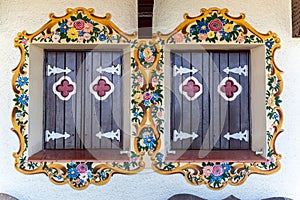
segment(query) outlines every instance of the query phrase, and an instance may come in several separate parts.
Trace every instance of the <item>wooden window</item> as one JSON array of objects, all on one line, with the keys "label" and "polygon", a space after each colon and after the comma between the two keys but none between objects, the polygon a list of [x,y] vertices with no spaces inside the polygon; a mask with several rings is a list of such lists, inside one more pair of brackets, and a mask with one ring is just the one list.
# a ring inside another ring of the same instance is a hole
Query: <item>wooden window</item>
[{"label": "wooden window", "polygon": [[[44,110],[43,123],[44,143],[43,147],[44,151],[32,156],[31,159],[42,157],[60,159],[78,159],[78,156],[96,157],[100,153],[95,153],[95,150],[105,150],[108,156],[100,155],[100,158],[112,156],[111,159],[117,159],[111,155],[113,151],[119,154],[123,149],[122,119],[123,107],[122,83],[123,67],[123,59],[121,51],[61,51],[45,50],[44,75]],[[106,87],[114,91],[110,94],[106,95],[105,91],[106,98],[97,99],[98,92],[94,95],[91,91],[91,85],[100,83],[97,78],[101,76],[101,83],[106,80],[105,84],[98,87]],[[57,152],[50,150],[74,150],[72,151],[64,151],[70,155],[57,156]],[[114,72],[109,70],[100,72],[99,67],[109,69],[118,68]],[[90,150],[90,153],[83,153],[79,150]],[[102,135],[100,140],[99,134],[100,130]],[[68,94],[74,90],[72,95]],[[66,79],[69,82],[63,83]],[[94,155],[90,155],[91,151]],[[112,134],[107,133],[112,132]]]},{"label": "wooden window", "polygon": [[[222,51],[210,50],[208,51],[171,51],[171,98],[171,102],[170,113],[171,117],[170,132],[171,149],[176,151],[185,150],[203,150],[208,152],[211,150],[251,150],[251,127],[250,80],[249,76],[250,68],[250,50],[234,51]],[[241,135],[248,132],[248,139],[234,139],[232,135]],[[224,90],[226,80],[228,80],[233,90]],[[221,95],[222,91],[232,93],[227,96]],[[226,134],[231,136],[228,141]],[[186,94],[191,91],[190,97]],[[194,86],[196,91],[192,91]],[[196,95],[199,91],[199,96]],[[230,70],[229,73],[226,68]],[[185,68],[184,70],[179,68]]]}]

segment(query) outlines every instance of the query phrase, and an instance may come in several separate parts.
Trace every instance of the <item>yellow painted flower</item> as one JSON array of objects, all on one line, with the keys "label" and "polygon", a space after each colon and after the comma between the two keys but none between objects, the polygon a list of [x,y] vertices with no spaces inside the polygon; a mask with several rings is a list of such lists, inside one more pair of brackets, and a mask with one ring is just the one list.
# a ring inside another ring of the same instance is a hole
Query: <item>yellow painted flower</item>
[{"label": "yellow painted flower", "polygon": [[134,96],[134,100],[138,102],[139,104],[143,99],[143,95],[140,93],[136,93]]},{"label": "yellow painted flower", "polygon": [[225,24],[224,27],[224,31],[228,33],[232,32],[234,28],[233,24]]},{"label": "yellow painted flower", "polygon": [[271,95],[268,100],[268,106],[273,107],[275,106],[275,97],[272,95]]},{"label": "yellow painted flower", "polygon": [[146,58],[150,58],[153,54],[152,50],[148,47],[149,48],[145,48],[143,52],[144,57]]},{"label": "yellow painted flower", "polygon": [[78,38],[78,31],[74,28],[72,28],[67,31],[67,35],[70,39],[74,39]]},{"label": "yellow painted flower", "polygon": [[207,34],[207,36],[210,40],[211,39],[215,37],[215,32],[211,31],[210,30]]}]

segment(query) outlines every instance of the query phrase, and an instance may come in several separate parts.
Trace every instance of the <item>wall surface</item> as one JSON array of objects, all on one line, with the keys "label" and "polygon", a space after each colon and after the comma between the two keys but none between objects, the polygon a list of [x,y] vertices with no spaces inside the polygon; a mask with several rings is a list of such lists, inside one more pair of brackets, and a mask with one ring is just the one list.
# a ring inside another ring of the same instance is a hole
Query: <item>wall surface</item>
[{"label": "wall surface", "polygon": [[222,8],[228,8],[232,16],[238,16],[241,12],[246,14],[246,20],[260,32],[265,33],[271,30],[279,35],[282,47],[275,55],[276,64],[284,71],[283,77],[285,84],[282,98],[285,117],[284,126],[285,131],[277,140],[277,151],[283,155],[281,162],[283,168],[277,173],[269,176],[251,175],[245,183],[238,187],[226,186],[222,191],[213,191],[203,186],[196,187],[188,184],[181,175],[162,176],[148,169],[136,175],[129,176],[115,175],[108,184],[101,186],[90,185],[86,190],[80,191],[73,190],[69,185],[58,186],[51,183],[45,175],[25,175],[18,172],[14,167],[14,161],[12,153],[17,151],[19,146],[17,137],[10,129],[12,125],[10,119],[13,95],[11,88],[12,69],[17,65],[20,58],[20,53],[13,45],[13,40],[19,31],[25,30],[29,33],[36,31],[42,25],[47,22],[49,13],[53,12],[58,16],[65,14],[65,9],[69,7],[73,8],[78,7],[95,8],[95,15],[102,16],[108,12],[112,14],[112,21],[128,34],[136,31],[137,23],[137,9],[136,0],[121,1],[117,0],[101,0],[81,1],[61,0],[58,4],[51,1],[31,0],[0,0],[0,65],[2,71],[0,75],[0,109],[2,113],[0,119],[0,193],[8,193],[20,199],[129,199],[165,199],[177,193],[189,193],[209,199],[222,199],[232,194],[242,199],[259,199],[274,196],[283,196],[295,199],[300,199],[299,183],[300,177],[299,169],[300,163],[300,139],[298,129],[300,108],[297,100],[300,96],[297,92],[300,87],[297,68],[300,62],[300,39],[291,39],[291,11],[290,0],[254,0],[250,1],[202,0],[177,1],[173,0],[155,0],[154,31],[160,31],[164,33],[170,33],[183,19],[183,14],[187,13],[191,16],[198,16],[201,8],[217,7]]}]

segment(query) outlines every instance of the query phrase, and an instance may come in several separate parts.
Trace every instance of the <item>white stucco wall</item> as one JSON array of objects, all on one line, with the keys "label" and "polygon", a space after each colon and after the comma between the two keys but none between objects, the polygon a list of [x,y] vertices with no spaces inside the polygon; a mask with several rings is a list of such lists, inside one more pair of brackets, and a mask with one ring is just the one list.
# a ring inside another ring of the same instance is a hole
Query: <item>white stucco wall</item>
[{"label": "white stucco wall", "polygon": [[49,13],[53,12],[58,16],[63,15],[67,7],[79,7],[94,8],[96,15],[101,16],[108,12],[112,14],[112,20],[124,31],[130,33],[136,30],[137,25],[136,6],[136,0],[121,1],[117,0],[102,0],[78,1],[64,0],[58,1],[26,0],[0,0],[0,102],[0,192],[8,193],[20,199],[131,199],[165,199],[177,193],[189,193],[209,199],[222,199],[232,194],[242,199],[259,199],[274,196],[283,196],[295,199],[300,199],[299,181],[300,177],[299,169],[300,163],[300,139],[298,131],[300,107],[298,103],[300,84],[298,66],[300,62],[300,39],[291,39],[291,21],[290,0],[255,0],[249,1],[231,0],[191,0],[187,1],[165,0],[155,0],[154,31],[159,31],[167,33],[173,30],[183,19],[183,14],[188,12],[191,17],[199,14],[199,10],[203,7],[207,8],[212,7],[228,8],[231,15],[238,16],[240,12],[246,13],[246,20],[260,32],[266,32],[270,30],[277,33],[281,39],[282,48],[276,54],[276,63],[284,71],[283,78],[285,83],[282,106],[284,110],[285,118],[284,127],[285,131],[277,140],[277,151],[283,155],[282,162],[282,169],[276,174],[267,176],[251,175],[243,185],[237,187],[227,186],[222,191],[213,191],[204,186],[195,187],[187,183],[181,175],[164,176],[157,174],[150,169],[131,176],[115,175],[107,185],[99,186],[90,185],[86,190],[80,191],[73,190],[69,185],[58,186],[51,183],[45,175],[25,175],[18,172],[14,167],[14,161],[12,153],[17,151],[19,146],[17,136],[9,129],[12,127],[10,119],[11,110],[13,105],[12,99],[11,80],[12,75],[11,70],[18,64],[20,53],[13,45],[13,40],[19,31],[26,30],[30,33],[37,30],[43,24],[47,22]]}]

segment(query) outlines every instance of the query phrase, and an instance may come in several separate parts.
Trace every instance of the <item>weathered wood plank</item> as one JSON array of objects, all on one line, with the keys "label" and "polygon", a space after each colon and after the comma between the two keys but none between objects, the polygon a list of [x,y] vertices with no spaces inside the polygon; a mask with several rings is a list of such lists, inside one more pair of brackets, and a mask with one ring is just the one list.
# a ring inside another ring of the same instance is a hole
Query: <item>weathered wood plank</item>
[{"label": "weathered wood plank", "polygon": [[[44,70],[44,96],[44,129],[42,134],[44,135],[44,142],[45,140],[45,131],[48,130],[51,132],[55,130],[56,118],[56,105],[55,107],[56,100],[55,95],[52,90],[52,86],[55,82],[55,76],[47,76],[47,68],[48,64],[52,66],[56,65],[56,53],[54,52],[47,52],[46,50],[45,55],[46,59],[47,57],[47,62],[45,63]],[[45,142],[44,148],[47,149],[54,149],[55,147],[55,141],[53,140],[48,141],[50,142]],[[53,112],[48,112],[48,110],[50,110]]]},{"label": "weathered wood plank", "polygon": [[203,115],[202,113],[203,119],[203,141],[201,149],[208,150],[210,147],[210,134],[209,136],[210,131],[209,126],[210,128],[210,104],[211,98],[210,91],[211,93],[210,74],[210,57],[209,59],[210,56],[208,52],[203,52],[203,75],[202,73],[203,79],[203,85],[206,85],[203,92]]},{"label": "weathered wood plank", "polygon": [[92,81],[93,81],[92,76],[93,69],[92,68],[92,52],[86,52],[85,65],[84,70],[85,74],[84,75],[85,79],[83,84],[84,92],[84,114],[84,147],[87,149],[91,149],[92,147],[92,133],[91,135],[92,129],[92,95],[89,90],[89,86]]},{"label": "weathered wood plank", "polygon": [[[65,118],[64,131],[68,133],[70,137],[66,139],[64,139],[64,144],[65,148],[63,149],[74,149],[75,147],[75,122],[74,124],[75,115],[73,115],[73,113],[75,114],[75,102],[76,98],[74,95],[67,101],[65,101]],[[66,52],[65,57],[65,68],[67,67],[72,70],[67,76],[69,76],[72,80],[72,81],[76,83],[75,77],[76,71],[76,52]]]}]

